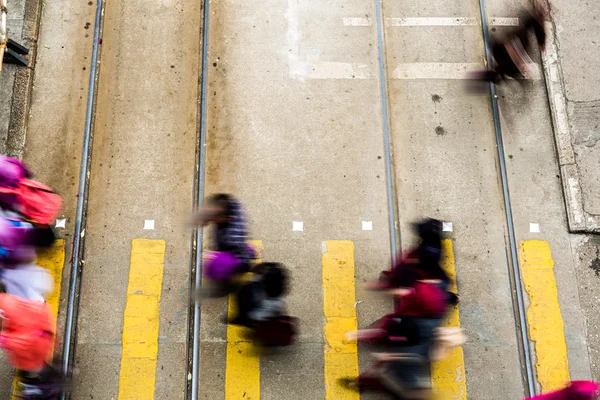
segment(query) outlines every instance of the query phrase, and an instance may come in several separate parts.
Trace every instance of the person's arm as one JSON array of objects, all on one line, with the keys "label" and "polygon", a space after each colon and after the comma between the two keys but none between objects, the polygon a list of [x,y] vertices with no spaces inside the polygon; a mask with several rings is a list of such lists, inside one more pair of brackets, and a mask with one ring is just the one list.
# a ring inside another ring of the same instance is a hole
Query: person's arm
[{"label": "person's arm", "polygon": [[201,206],[199,210],[193,214],[190,223],[195,226],[198,226],[202,227],[212,222],[215,217],[215,211],[214,207],[205,204],[205,205]]}]

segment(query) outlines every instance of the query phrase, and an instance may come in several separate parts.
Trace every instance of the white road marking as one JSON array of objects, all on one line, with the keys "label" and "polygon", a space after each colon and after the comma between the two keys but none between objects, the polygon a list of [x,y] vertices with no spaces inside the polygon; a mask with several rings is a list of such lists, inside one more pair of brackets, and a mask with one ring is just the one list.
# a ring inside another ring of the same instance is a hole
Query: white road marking
[{"label": "white road marking", "polygon": [[362,221],[362,230],[365,231],[372,231],[373,229],[373,222],[371,221]]},{"label": "white road marking", "polygon": [[[407,18],[386,18],[386,22],[389,26],[396,27],[434,26],[481,26],[480,19],[471,17],[409,17]],[[489,26],[519,26],[519,18],[501,17],[489,18]],[[344,26],[372,26],[373,22],[371,18],[357,17],[344,17],[343,22]]]},{"label": "white road marking", "polygon": [[403,64],[398,64],[392,73],[392,79],[406,79],[410,80],[423,79],[466,79],[469,72],[485,69],[483,65],[478,63],[407,63]]},{"label": "white road marking", "polygon": [[285,14],[287,21],[287,31],[286,35],[288,50],[288,66],[290,78],[299,79],[304,79],[306,76],[307,64],[300,59],[299,54],[301,35],[299,30],[298,11],[298,0],[288,0],[288,7]]},{"label": "white road marking", "polygon": [[291,221],[293,222],[292,231],[303,231],[303,222],[301,221]]},{"label": "white road marking", "polygon": [[533,233],[540,233],[540,224],[538,223],[530,223],[529,226],[530,232]]},{"label": "white road marking", "polygon": [[343,17],[343,22],[344,26],[372,26],[372,19],[370,18],[358,17],[345,17],[344,19]]},{"label": "white road marking", "polygon": [[399,27],[424,26],[475,26],[480,24],[476,18],[461,17],[439,18],[414,17],[412,18],[387,18],[386,21],[390,26]]},{"label": "white road marking", "polygon": [[[486,69],[483,64],[475,63],[441,63],[410,63],[398,64],[392,73],[392,79],[405,80],[434,79],[458,80],[469,78],[469,73],[474,71]],[[541,80],[540,67],[536,64],[531,64],[527,67],[533,71],[532,76],[532,80]]]},{"label": "white road marking", "polygon": [[451,222],[442,222],[442,231],[447,232],[452,232],[453,230],[453,223]]},{"label": "white road marking", "polygon": [[517,18],[500,17],[496,17],[494,18],[489,18],[489,24],[493,26],[518,26],[519,24],[519,19]]},{"label": "white road marking", "polygon": [[312,63],[311,69],[308,73],[308,77],[311,79],[368,79],[373,77],[368,65],[364,64],[337,62],[330,62],[318,61]]},{"label": "white road marking", "polygon": [[146,230],[154,230],[155,226],[155,221],[153,220],[144,220],[144,225],[143,229]]}]

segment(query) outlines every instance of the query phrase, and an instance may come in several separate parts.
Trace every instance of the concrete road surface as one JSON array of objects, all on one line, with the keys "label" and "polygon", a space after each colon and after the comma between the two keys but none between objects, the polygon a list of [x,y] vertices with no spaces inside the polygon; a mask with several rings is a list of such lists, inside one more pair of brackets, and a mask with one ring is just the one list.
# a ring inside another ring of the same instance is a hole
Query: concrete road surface
[{"label": "concrete road surface", "polygon": [[[375,1],[315,2],[288,0],[249,3],[227,0],[210,4],[207,98],[207,115],[199,115],[198,90],[202,52],[202,11],[198,2],[182,1],[170,4],[131,2],[106,3],[96,106],[77,349],[74,398],[181,399],[189,378],[186,357],[192,232],[183,224],[193,207],[196,151],[200,118],[206,118],[206,195],[227,191],[242,201],[248,213],[253,244],[260,249],[261,260],[282,262],[293,276],[287,310],[300,321],[297,343],[280,351],[260,352],[236,329],[219,322],[228,310],[227,299],[202,301],[199,398],[210,399],[376,399],[378,394],[359,394],[341,386],[337,379],[364,372],[373,364],[372,349],[343,341],[344,331],[366,326],[393,308],[391,300],[368,293],[360,287],[390,265],[393,245],[404,250],[416,245],[410,224],[420,217],[435,217],[444,221],[444,267],[454,272],[461,302],[446,324],[462,326],[469,341],[444,362],[432,365],[433,387],[449,399],[521,399],[527,392],[524,351],[519,345],[520,317],[515,302],[515,285],[522,287],[526,312],[522,313],[536,391],[540,392],[561,386],[570,379],[585,379],[599,374],[591,365],[599,347],[587,328],[597,278],[578,256],[593,257],[595,241],[569,234],[541,57],[533,55],[540,74],[527,82],[508,81],[497,90],[500,117],[510,203],[505,203],[490,93],[466,94],[465,72],[486,67],[479,1],[469,0],[430,3],[382,0],[380,14]],[[89,64],[91,5],[70,6],[60,3],[46,5],[41,42],[66,46],[62,53],[40,51],[25,159],[40,178],[63,194],[67,269],[74,218]],[[485,8],[492,35],[501,35],[514,27],[525,0],[488,0]],[[522,280],[513,283],[508,207],[515,232],[514,250]],[[7,368],[3,395],[8,398],[11,375]],[[59,10],[70,9],[68,19]]]}]

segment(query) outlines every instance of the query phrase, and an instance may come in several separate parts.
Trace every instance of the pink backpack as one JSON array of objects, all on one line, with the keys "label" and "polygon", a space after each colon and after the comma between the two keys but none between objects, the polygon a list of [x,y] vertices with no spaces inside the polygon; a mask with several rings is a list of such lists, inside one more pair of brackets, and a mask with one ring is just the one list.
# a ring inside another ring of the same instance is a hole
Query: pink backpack
[{"label": "pink backpack", "polygon": [[47,225],[51,224],[60,210],[62,203],[62,198],[47,186],[39,182],[24,178],[19,183],[16,187],[0,187],[0,198],[12,198],[12,204],[7,206],[20,213],[28,219],[38,224]]}]

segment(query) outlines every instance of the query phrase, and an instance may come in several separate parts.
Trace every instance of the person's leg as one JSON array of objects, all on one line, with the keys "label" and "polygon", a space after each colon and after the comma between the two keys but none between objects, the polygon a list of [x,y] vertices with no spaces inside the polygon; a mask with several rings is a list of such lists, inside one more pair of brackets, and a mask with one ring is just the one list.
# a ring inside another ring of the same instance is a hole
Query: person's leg
[{"label": "person's leg", "polygon": [[235,296],[237,308],[237,315],[228,323],[239,325],[248,326],[250,323],[249,314],[251,310],[255,307],[255,293],[257,282],[252,282],[244,285],[240,287]]}]

